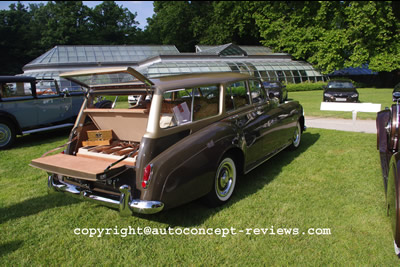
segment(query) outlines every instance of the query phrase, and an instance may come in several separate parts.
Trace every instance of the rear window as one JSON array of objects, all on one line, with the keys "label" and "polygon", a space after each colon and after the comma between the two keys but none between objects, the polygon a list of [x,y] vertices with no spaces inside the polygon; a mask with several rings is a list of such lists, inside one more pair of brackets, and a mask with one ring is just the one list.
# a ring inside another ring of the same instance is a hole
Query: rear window
[{"label": "rear window", "polygon": [[188,123],[201,120],[215,116],[219,114],[219,101],[220,91],[218,85],[210,85],[212,86],[207,86],[195,88],[188,88],[172,90],[168,91],[163,94],[163,100],[161,109],[160,128],[167,128],[174,127]]},{"label": "rear window", "polygon": [[11,82],[9,83],[2,83],[0,84],[1,88],[1,97],[6,99],[7,98],[19,97],[32,96],[31,83],[27,82]]}]

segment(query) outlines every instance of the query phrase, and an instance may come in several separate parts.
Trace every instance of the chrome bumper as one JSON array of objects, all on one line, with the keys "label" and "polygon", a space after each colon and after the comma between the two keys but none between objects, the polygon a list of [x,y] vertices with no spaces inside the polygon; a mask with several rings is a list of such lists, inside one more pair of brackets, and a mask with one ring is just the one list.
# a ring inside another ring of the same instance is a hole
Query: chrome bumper
[{"label": "chrome bumper", "polygon": [[119,210],[121,216],[130,216],[134,213],[149,214],[153,214],[159,212],[164,208],[164,203],[157,201],[147,201],[136,199],[132,199],[131,190],[130,186],[126,185],[121,186],[119,189],[121,193],[119,200],[114,199],[110,196],[111,197],[105,197],[97,195],[93,192],[84,189],[74,185],[68,184],[64,182],[54,179],[53,175],[49,175],[48,180],[48,189],[49,193],[54,192],[60,192],[65,193],[79,199],[87,200]]}]

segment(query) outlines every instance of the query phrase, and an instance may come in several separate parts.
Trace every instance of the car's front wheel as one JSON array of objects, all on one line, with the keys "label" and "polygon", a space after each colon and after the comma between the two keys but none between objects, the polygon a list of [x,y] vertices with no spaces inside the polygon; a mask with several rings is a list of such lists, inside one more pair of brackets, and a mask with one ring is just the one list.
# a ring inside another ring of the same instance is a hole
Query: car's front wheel
[{"label": "car's front wheel", "polygon": [[16,136],[15,132],[15,128],[11,123],[6,120],[0,120],[0,149],[4,149],[8,148],[14,143]]},{"label": "car's front wheel", "polygon": [[210,206],[214,207],[219,206],[227,202],[231,197],[233,193],[236,184],[237,176],[237,170],[235,162],[230,156],[225,156],[221,161],[218,166],[214,179],[214,184],[212,190],[205,196],[206,203]]},{"label": "car's front wheel", "polygon": [[292,139],[292,143],[289,148],[290,150],[294,150],[298,148],[300,146],[301,140],[301,136],[302,132],[300,122],[298,121],[294,132],[293,135]]}]

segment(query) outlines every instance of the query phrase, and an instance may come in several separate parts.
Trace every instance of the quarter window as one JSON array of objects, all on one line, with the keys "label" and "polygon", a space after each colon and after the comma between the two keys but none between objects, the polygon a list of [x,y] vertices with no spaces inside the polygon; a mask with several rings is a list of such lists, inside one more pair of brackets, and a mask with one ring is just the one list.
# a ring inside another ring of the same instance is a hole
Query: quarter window
[{"label": "quarter window", "polygon": [[265,93],[259,81],[254,80],[250,80],[249,83],[249,87],[251,94],[252,101],[253,103],[257,103],[261,102],[265,100]]},{"label": "quarter window", "polygon": [[216,85],[186,89],[179,89],[168,91],[163,94],[163,100],[161,109],[160,124],[160,128],[168,128],[212,117],[219,114],[219,87]]},{"label": "quarter window", "polygon": [[246,88],[245,81],[241,81],[230,85],[226,87],[225,103],[225,107],[226,111],[228,111],[240,108],[250,104],[248,93],[247,89]]}]

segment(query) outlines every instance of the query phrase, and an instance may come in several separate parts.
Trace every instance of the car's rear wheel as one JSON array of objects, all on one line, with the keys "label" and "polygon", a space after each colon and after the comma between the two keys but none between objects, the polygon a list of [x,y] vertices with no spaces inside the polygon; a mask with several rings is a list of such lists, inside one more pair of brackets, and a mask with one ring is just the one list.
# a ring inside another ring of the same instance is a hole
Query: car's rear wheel
[{"label": "car's rear wheel", "polygon": [[237,170],[235,162],[230,156],[225,156],[221,161],[218,166],[214,179],[214,183],[213,188],[205,197],[206,203],[210,206],[214,207],[219,206],[227,202],[231,197],[233,193],[236,184],[237,176]]},{"label": "car's rear wheel", "polygon": [[301,141],[301,136],[302,132],[300,122],[298,121],[294,132],[293,135],[292,139],[292,143],[289,148],[292,150],[293,150],[297,149],[300,145]]},{"label": "car's rear wheel", "polygon": [[10,147],[14,142],[16,137],[15,130],[15,128],[13,124],[5,120],[0,120],[0,149],[6,149]]}]

